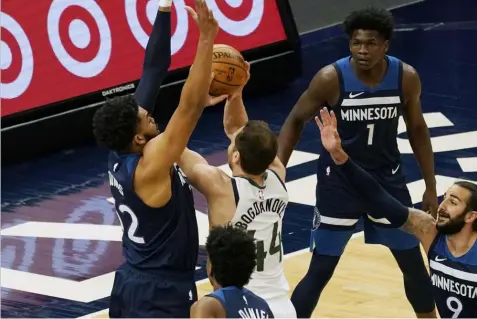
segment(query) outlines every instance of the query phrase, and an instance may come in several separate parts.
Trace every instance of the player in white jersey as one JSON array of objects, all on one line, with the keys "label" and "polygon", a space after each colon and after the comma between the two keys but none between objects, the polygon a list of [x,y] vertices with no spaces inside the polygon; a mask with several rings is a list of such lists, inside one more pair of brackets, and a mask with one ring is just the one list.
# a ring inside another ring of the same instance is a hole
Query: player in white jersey
[{"label": "player in white jersey", "polygon": [[207,199],[209,211],[209,223],[211,227],[229,223],[245,229],[255,238],[257,246],[257,265],[246,288],[266,300],[276,318],[296,318],[296,312],[288,296],[289,286],[283,271],[283,250],[281,240],[282,222],[289,197],[285,185],[286,169],[276,155],[278,147],[277,139],[266,123],[259,121],[249,121],[242,99],[242,86],[227,99],[224,114],[224,129],[231,142],[228,151],[228,161],[232,174],[232,178],[219,168],[208,165],[207,161],[197,153],[187,150],[183,153],[179,164],[187,177],[190,184],[200,191]]}]

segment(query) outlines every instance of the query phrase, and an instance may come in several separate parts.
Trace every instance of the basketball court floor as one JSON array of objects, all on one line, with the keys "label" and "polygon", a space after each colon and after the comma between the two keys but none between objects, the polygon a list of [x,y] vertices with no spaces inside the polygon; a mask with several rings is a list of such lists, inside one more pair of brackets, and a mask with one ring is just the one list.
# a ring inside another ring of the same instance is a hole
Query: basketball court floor
[{"label": "basketball court floor", "polygon": [[[36,161],[2,169],[1,256],[1,317],[24,317],[75,318],[85,316],[99,318],[107,317],[108,297],[113,281],[114,271],[122,262],[120,238],[121,229],[112,204],[106,178],[106,152],[94,146],[71,149]],[[474,55],[477,50],[477,11],[472,0],[450,1],[437,0],[421,2],[394,10],[397,26],[395,38],[391,43],[390,53],[413,65],[420,74],[423,85],[422,102],[426,120],[430,128],[435,155],[437,188],[440,196],[454,180],[461,178],[477,182],[477,64]],[[405,298],[400,271],[385,247],[364,244],[362,233],[357,232],[349,244],[335,274],[323,294],[313,317],[414,317],[413,311]],[[287,181],[290,198],[282,233],[285,257],[285,271],[292,290],[307,270],[310,254],[307,249],[315,199],[314,193],[316,178],[313,174],[321,148],[318,129],[311,122],[306,128],[289,165]],[[250,119],[266,120],[277,133],[289,111],[314,74],[320,67],[348,54],[346,39],[336,26],[303,35],[304,75],[287,89],[268,96],[246,101]],[[222,129],[222,108],[208,110],[201,120],[189,146],[205,155],[212,165],[225,165],[227,141]],[[398,141],[413,201],[418,206],[425,186],[406,136],[404,124],[400,124]],[[207,208],[202,196],[196,193],[196,207],[202,245],[207,235]],[[210,291],[205,272],[205,253],[202,247],[197,266],[196,277],[201,296]]]}]

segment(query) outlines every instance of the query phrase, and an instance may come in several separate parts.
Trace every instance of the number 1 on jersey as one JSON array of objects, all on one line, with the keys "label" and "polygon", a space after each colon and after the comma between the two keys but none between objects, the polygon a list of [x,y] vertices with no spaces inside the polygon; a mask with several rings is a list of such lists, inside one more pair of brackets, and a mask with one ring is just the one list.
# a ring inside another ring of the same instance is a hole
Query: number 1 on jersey
[{"label": "number 1 on jersey", "polygon": [[374,131],[375,124],[368,124],[367,127],[369,132],[368,133],[368,138],[367,143],[368,145],[372,145],[373,141]]},{"label": "number 1 on jersey", "polygon": [[[278,230],[278,221],[274,223],[273,228],[272,238],[268,252],[271,256],[279,252],[280,253],[279,258],[279,262],[283,261],[282,260],[282,239],[281,234]],[[259,240],[256,242],[257,252],[257,264],[256,268],[259,272],[264,270],[264,265],[265,259],[267,255],[267,251],[265,251],[264,242],[263,240]],[[256,231],[255,230],[251,230],[247,233],[253,237]],[[278,236],[278,242],[276,246],[275,243],[277,240]]]}]

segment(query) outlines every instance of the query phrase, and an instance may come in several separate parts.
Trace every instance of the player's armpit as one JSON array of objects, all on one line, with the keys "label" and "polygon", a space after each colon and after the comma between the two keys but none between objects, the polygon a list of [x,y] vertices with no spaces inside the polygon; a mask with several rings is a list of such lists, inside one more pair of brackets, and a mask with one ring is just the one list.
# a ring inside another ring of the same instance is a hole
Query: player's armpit
[{"label": "player's armpit", "polygon": [[225,310],[221,303],[216,298],[210,297],[205,296],[193,304],[190,311],[190,318],[225,318],[226,314]]},{"label": "player's armpit", "polygon": [[178,162],[177,163],[178,165],[186,175],[190,175],[191,174],[193,170],[195,165],[203,164],[208,165],[207,161],[203,156],[198,153],[186,148],[182,154]]},{"label": "player's armpit", "polygon": [[187,177],[188,182],[201,193],[207,198],[209,198],[223,191],[225,184],[224,182],[226,174],[220,169],[216,167],[206,164],[196,164],[196,165],[187,167],[184,169],[181,168]]},{"label": "player's armpit", "polygon": [[413,208],[409,208],[409,213],[408,218],[401,228],[405,231],[414,235],[418,238],[427,253],[434,239],[437,234],[436,224],[436,220],[429,214],[423,211]]},{"label": "player's armpit", "polygon": [[289,158],[299,139],[305,123],[311,120],[322,104],[326,102],[332,104],[338,99],[340,90],[339,79],[336,69],[332,65],[328,65],[320,70],[311,81],[308,88],[300,97],[288,116],[280,131],[278,139],[279,143],[279,147],[278,156],[285,167],[288,162]]}]

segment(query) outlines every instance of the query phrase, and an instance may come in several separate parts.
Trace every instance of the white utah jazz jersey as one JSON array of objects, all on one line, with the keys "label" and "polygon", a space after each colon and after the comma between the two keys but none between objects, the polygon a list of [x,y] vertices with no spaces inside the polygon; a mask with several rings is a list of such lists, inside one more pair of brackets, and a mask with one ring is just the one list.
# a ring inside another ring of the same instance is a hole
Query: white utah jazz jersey
[{"label": "white utah jazz jersey", "polygon": [[246,288],[265,299],[288,294],[289,286],[283,272],[283,252],[281,236],[283,219],[285,210],[288,203],[288,195],[285,186],[276,173],[271,170],[267,170],[264,176],[265,182],[265,186],[261,187],[254,182],[244,177],[233,177],[233,184],[236,203],[236,211],[231,223],[245,229],[256,239],[257,251],[257,266],[247,287]]}]

